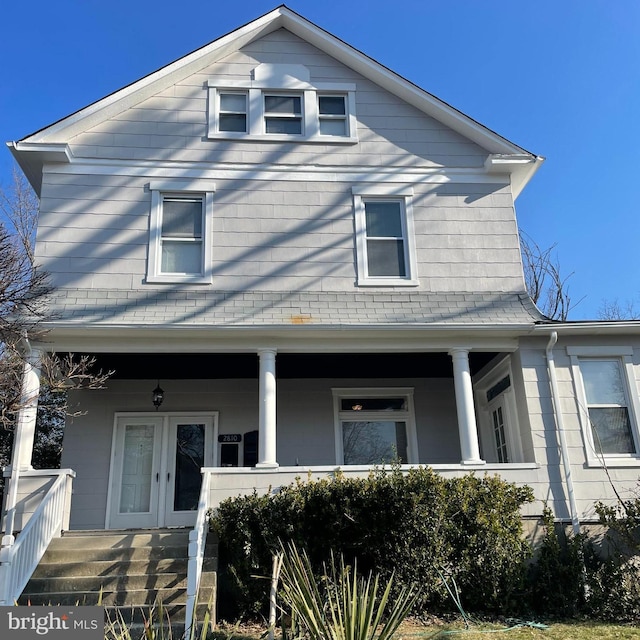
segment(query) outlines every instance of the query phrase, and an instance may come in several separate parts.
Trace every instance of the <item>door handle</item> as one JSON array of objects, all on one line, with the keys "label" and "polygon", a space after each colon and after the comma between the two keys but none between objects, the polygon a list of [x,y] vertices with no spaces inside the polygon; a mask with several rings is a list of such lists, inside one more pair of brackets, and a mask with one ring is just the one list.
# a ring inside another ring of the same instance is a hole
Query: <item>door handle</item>
[{"label": "door handle", "polygon": [[159,472],[157,472],[156,475],[156,482],[159,482]]},{"label": "door handle", "polygon": [[171,481],[170,480],[170,478],[171,474],[169,473],[167,473],[167,482]]}]

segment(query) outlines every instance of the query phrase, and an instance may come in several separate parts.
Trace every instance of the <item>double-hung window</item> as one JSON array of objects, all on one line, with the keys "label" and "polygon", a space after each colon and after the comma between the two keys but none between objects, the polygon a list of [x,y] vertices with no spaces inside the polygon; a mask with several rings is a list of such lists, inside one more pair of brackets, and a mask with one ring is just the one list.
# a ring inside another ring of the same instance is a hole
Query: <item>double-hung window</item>
[{"label": "double-hung window", "polygon": [[318,95],[319,133],[325,136],[346,136],[348,131],[346,95]]},{"label": "double-hung window", "polygon": [[272,134],[302,135],[303,131],[303,112],[302,107],[303,103],[303,99],[301,95],[289,94],[264,94],[264,117],[265,133]]},{"label": "double-hung window", "polygon": [[178,282],[209,283],[211,278],[208,274],[211,257],[211,242],[209,232],[214,184],[207,183],[202,191],[188,181],[177,182],[151,182],[150,187],[152,197],[150,227],[150,238],[147,277],[147,282]]},{"label": "double-hung window", "polygon": [[373,185],[353,188],[356,238],[358,285],[417,285],[415,245],[411,201],[412,189],[396,185]]},{"label": "double-hung window", "polygon": [[571,357],[577,396],[586,445],[588,462],[601,463],[604,457],[609,465],[614,459],[627,460],[637,459],[640,452],[638,434],[638,399],[630,348],[606,348],[594,347],[590,348],[568,347],[567,351]]},{"label": "double-hung window", "polygon": [[300,141],[323,144],[353,144],[357,142],[357,127],[355,109],[356,83],[322,82],[312,82],[309,68],[299,64],[281,64],[263,63],[253,69],[250,77],[230,79],[226,77],[211,78],[208,82],[209,97],[208,104],[208,138],[247,139],[273,142]]},{"label": "double-hung window", "polygon": [[220,132],[247,133],[248,111],[248,92],[241,92],[223,91],[218,93],[218,129]]},{"label": "double-hung window", "polygon": [[375,465],[388,464],[393,462],[408,463],[416,462],[416,441],[413,408],[413,389],[333,389],[334,403],[336,414],[336,455],[338,464],[353,465]]}]

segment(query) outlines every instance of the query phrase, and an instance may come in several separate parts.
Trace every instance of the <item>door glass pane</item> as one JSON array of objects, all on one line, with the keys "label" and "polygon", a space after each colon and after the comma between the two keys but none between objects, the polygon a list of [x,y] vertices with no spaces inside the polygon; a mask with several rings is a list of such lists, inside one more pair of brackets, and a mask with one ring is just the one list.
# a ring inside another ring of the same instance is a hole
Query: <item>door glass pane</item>
[{"label": "door glass pane", "polygon": [[174,511],[186,511],[195,510],[198,504],[202,480],[201,469],[204,465],[205,424],[200,424],[177,424],[174,493]]},{"label": "door glass pane", "polygon": [[122,477],[119,507],[120,513],[146,513],[150,511],[150,503],[155,433],[154,425],[126,425],[125,430]]},{"label": "door glass pane", "polygon": [[357,465],[370,465],[391,463],[397,460],[403,463],[407,463],[407,447],[406,426],[405,422],[389,421],[346,421],[342,423],[343,433],[343,442],[344,464]]}]

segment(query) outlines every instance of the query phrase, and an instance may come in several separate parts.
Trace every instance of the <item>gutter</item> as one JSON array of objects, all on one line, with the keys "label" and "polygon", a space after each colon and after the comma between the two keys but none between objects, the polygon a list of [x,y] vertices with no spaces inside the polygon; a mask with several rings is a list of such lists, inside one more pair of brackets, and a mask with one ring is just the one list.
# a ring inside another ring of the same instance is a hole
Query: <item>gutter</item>
[{"label": "gutter", "polygon": [[546,353],[554,414],[561,452],[568,498],[568,505],[572,523],[573,531],[575,535],[580,535],[580,526],[575,498],[574,486],[571,473],[571,468],[565,434],[564,422],[560,402],[560,398],[553,352],[553,348],[557,342],[558,336],[557,331],[552,331],[546,349]]}]

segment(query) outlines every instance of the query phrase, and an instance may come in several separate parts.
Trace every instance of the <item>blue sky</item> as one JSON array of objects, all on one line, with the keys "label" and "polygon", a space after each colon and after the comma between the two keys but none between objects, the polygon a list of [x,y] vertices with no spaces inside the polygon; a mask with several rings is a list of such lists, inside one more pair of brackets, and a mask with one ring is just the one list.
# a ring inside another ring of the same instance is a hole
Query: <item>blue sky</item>
[{"label": "blue sky", "polygon": [[[557,242],[557,253],[565,274],[574,273],[569,282],[573,301],[583,300],[573,309],[570,319],[595,319],[603,300],[640,300],[639,266],[640,210],[636,197],[640,171],[640,3],[636,0],[432,0],[288,0],[289,7],[470,116],[547,161],[515,204],[520,226],[544,248]],[[109,0],[32,0],[24,3],[6,2],[0,7],[2,83],[0,87],[0,138],[4,141],[19,139],[273,9],[279,2],[259,0],[226,3],[210,0]],[[7,184],[13,162],[8,150],[0,152],[0,182]]]}]

